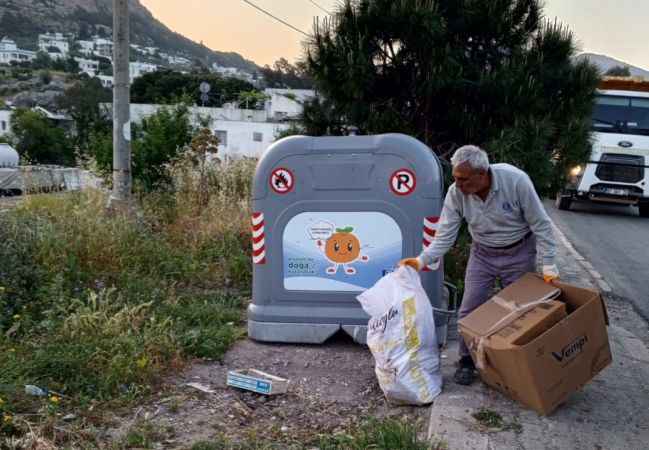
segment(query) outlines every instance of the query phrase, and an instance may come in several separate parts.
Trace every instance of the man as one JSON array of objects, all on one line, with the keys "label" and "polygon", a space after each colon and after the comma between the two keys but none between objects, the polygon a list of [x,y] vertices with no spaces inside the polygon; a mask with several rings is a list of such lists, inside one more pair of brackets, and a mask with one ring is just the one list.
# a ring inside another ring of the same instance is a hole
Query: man
[{"label": "man", "polygon": [[[455,183],[450,186],[445,200],[434,242],[417,258],[406,258],[398,264],[411,266],[418,271],[442,257],[454,244],[463,219],[467,221],[473,242],[465,277],[464,293],[459,312],[459,318],[465,317],[491,296],[495,280],[498,276],[505,287],[526,273],[536,271],[536,243],[538,239],[542,255],[544,280],[548,282],[558,278],[558,272],[555,262],[555,242],[550,220],[528,175],[510,164],[490,164],[486,152],[475,146],[465,146],[458,149],[451,159]],[[460,339],[458,368],[454,377],[457,384],[470,385],[475,380],[475,366],[464,341]]]}]

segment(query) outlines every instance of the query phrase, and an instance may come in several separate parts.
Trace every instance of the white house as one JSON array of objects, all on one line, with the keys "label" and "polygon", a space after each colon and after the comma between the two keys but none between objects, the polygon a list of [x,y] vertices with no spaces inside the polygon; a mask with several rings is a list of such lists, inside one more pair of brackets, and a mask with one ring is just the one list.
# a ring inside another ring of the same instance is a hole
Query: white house
[{"label": "white house", "polygon": [[[4,169],[9,168],[16,168],[19,164],[19,156],[16,150],[9,145],[10,144],[0,143],[0,168]],[[5,171],[4,176],[5,180],[0,180],[0,185],[3,185],[2,181],[8,181],[7,178],[11,179],[12,177],[11,173],[7,174]]]},{"label": "white house", "polygon": [[0,42],[0,64],[9,64],[12,62],[17,62],[30,61],[36,58],[36,53],[31,51],[23,50],[18,49],[16,43],[12,40],[6,37],[4,37]]},{"label": "white house", "polygon": [[79,46],[79,52],[86,56],[90,56],[93,54],[94,50],[94,43],[93,41],[81,40],[77,40],[76,42]]},{"label": "white house", "polygon": [[284,89],[268,88],[263,91],[269,97],[265,104],[265,108],[269,117],[273,120],[284,120],[297,119],[302,114],[304,102],[313,99],[316,95],[315,90]]},{"label": "white house", "polygon": [[87,74],[91,77],[95,77],[99,71],[99,61],[75,57],[74,60],[78,63],[80,71]]},{"label": "white house", "polygon": [[[62,54],[64,58],[69,52],[69,45],[68,38],[61,33],[47,33],[45,34],[40,34],[38,38],[39,40],[39,49],[44,52],[56,54]],[[51,52],[50,48],[55,48],[59,50],[56,52]]]},{"label": "white house", "polygon": [[11,120],[12,110],[6,109],[0,109],[0,136],[5,135],[11,133]]},{"label": "white house", "polygon": [[235,78],[239,79],[253,83],[254,80],[252,74],[246,72],[234,67],[228,67],[220,66],[216,63],[213,63],[212,67],[212,71],[226,78]]},{"label": "white house", "polygon": [[104,88],[112,89],[114,84],[114,78],[113,76],[101,75],[97,75],[97,77],[101,83]]},{"label": "white house", "polygon": [[157,65],[153,64],[136,61],[129,63],[129,68],[130,80],[132,81],[137,78],[143,75],[143,74],[157,71],[158,67]]},{"label": "white house", "polygon": [[166,55],[166,57],[165,57],[169,63],[169,64],[180,65],[187,65],[191,64],[191,62],[188,58],[170,55]]},{"label": "white house", "polygon": [[[219,158],[260,157],[271,144],[276,140],[279,133],[289,128],[289,124],[267,121],[267,116],[265,111],[233,109],[192,107],[190,111],[191,121],[194,126],[198,126],[203,120],[207,119],[210,128],[220,140],[219,149]],[[140,104],[131,104],[130,115],[132,123],[140,123],[142,119],[154,115],[160,108],[169,107],[164,105]]]},{"label": "white house", "polygon": [[94,52],[96,55],[111,59],[113,55],[113,41],[111,40],[100,38],[94,38]]}]

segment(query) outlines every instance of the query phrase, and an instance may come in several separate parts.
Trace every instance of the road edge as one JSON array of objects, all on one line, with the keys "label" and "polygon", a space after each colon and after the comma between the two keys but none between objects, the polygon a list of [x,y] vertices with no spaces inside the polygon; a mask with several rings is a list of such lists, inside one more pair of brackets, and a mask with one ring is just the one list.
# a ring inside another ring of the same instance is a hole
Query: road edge
[{"label": "road edge", "polygon": [[591,277],[602,291],[606,293],[611,293],[612,289],[601,274],[597,271],[596,271],[591,263],[577,251],[569,240],[556,224],[554,220],[548,216],[555,234],[568,251],[572,254],[575,259],[585,270]]}]

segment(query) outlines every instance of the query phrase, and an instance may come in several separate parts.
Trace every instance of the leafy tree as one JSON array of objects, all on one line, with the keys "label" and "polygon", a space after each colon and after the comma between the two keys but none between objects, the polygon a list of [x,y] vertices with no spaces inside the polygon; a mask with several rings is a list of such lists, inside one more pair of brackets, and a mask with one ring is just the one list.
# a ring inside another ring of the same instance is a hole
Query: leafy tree
[{"label": "leafy tree", "polygon": [[[147,191],[151,191],[168,181],[168,172],[165,166],[178,156],[192,139],[193,131],[190,123],[188,109],[183,105],[172,108],[162,108],[155,114],[144,119],[141,124],[132,126],[132,174],[134,182]],[[112,134],[108,131],[97,131],[90,134],[90,140],[97,165],[100,171],[106,175],[112,171]]]},{"label": "leafy tree", "polygon": [[612,67],[604,73],[606,76],[631,77],[630,67],[626,66],[618,66],[620,65]]},{"label": "leafy tree", "polygon": [[250,91],[239,92],[238,102],[240,107],[247,109],[263,109],[265,102],[269,97],[262,92],[254,90]]},{"label": "leafy tree", "polygon": [[168,181],[164,165],[168,163],[179,154],[182,150],[191,140],[193,131],[190,122],[188,110],[185,106],[178,106],[173,109],[163,108],[154,115],[143,120],[141,126],[134,127],[133,153],[133,177],[141,183],[145,190],[152,190],[163,182]]},{"label": "leafy tree", "polygon": [[113,68],[111,60],[107,58],[99,56],[95,56],[94,59],[98,61],[99,65],[99,73],[102,75],[112,76],[113,74]]},{"label": "leafy tree", "polygon": [[211,88],[205,106],[212,107],[217,107],[227,102],[238,101],[240,93],[254,91],[254,87],[248,82],[233,78],[224,78],[218,75],[210,73],[196,73],[186,74],[169,70],[164,70],[145,74],[134,81],[131,87],[131,102],[136,103],[176,103],[179,97],[189,96],[194,104],[201,104],[199,85],[204,81],[210,84]]},{"label": "leafy tree", "polygon": [[274,63],[272,68],[266,65],[261,71],[265,83],[268,87],[275,88],[313,89],[313,81],[307,70],[306,62],[300,61],[294,65],[290,64],[285,58],[281,58]]},{"label": "leafy tree", "polygon": [[47,53],[42,51],[38,51],[34,59],[31,64],[33,68],[38,70],[41,69],[45,70],[52,68],[52,61],[51,57]]},{"label": "leafy tree", "polygon": [[[596,68],[586,61],[574,62],[575,44],[571,33],[559,23],[543,21],[540,0],[501,0],[497,1],[465,0],[364,0],[354,1],[346,0],[332,19],[316,23],[312,40],[307,44],[307,63],[319,90],[332,105],[319,118],[334,113],[333,125],[341,122],[356,125],[365,133],[404,132],[418,137],[440,155],[447,156],[460,145],[472,143],[485,147],[494,161],[513,163],[529,173],[538,188],[545,188],[554,182],[556,187],[569,165],[585,160],[590,151],[589,138],[590,120],[595,90],[599,80]],[[340,128],[332,125],[331,133]]]},{"label": "leafy tree", "polygon": [[12,115],[12,131],[17,151],[34,164],[48,164],[73,165],[75,160],[73,148],[66,137],[65,131],[55,126],[44,116],[39,112],[26,109],[16,109]]},{"label": "leafy tree", "polygon": [[71,56],[67,58],[57,59],[52,62],[51,69],[69,73],[78,73],[80,69],[77,61]]},{"label": "leafy tree", "polygon": [[103,117],[100,108],[100,103],[105,102],[110,102],[112,97],[111,91],[103,87],[97,78],[83,77],[65,90],[62,95],[58,97],[56,102],[58,107],[70,115],[74,121],[75,131],[73,138],[74,145],[78,148],[81,154],[87,154],[91,133],[99,130],[108,128],[107,119]]}]

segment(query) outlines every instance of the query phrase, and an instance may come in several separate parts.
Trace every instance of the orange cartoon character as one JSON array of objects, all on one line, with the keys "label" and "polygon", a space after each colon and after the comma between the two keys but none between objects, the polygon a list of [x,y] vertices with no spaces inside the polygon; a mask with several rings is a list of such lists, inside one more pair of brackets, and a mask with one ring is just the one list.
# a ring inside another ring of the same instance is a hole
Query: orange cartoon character
[{"label": "orange cartoon character", "polygon": [[356,274],[356,269],[349,265],[357,261],[364,262],[370,261],[368,255],[361,255],[361,243],[357,236],[352,233],[354,227],[347,227],[345,228],[336,228],[336,232],[331,235],[325,242],[318,240],[317,245],[324,253],[326,257],[333,265],[326,269],[327,275],[335,275],[340,265],[342,265],[346,274],[351,275]]}]

